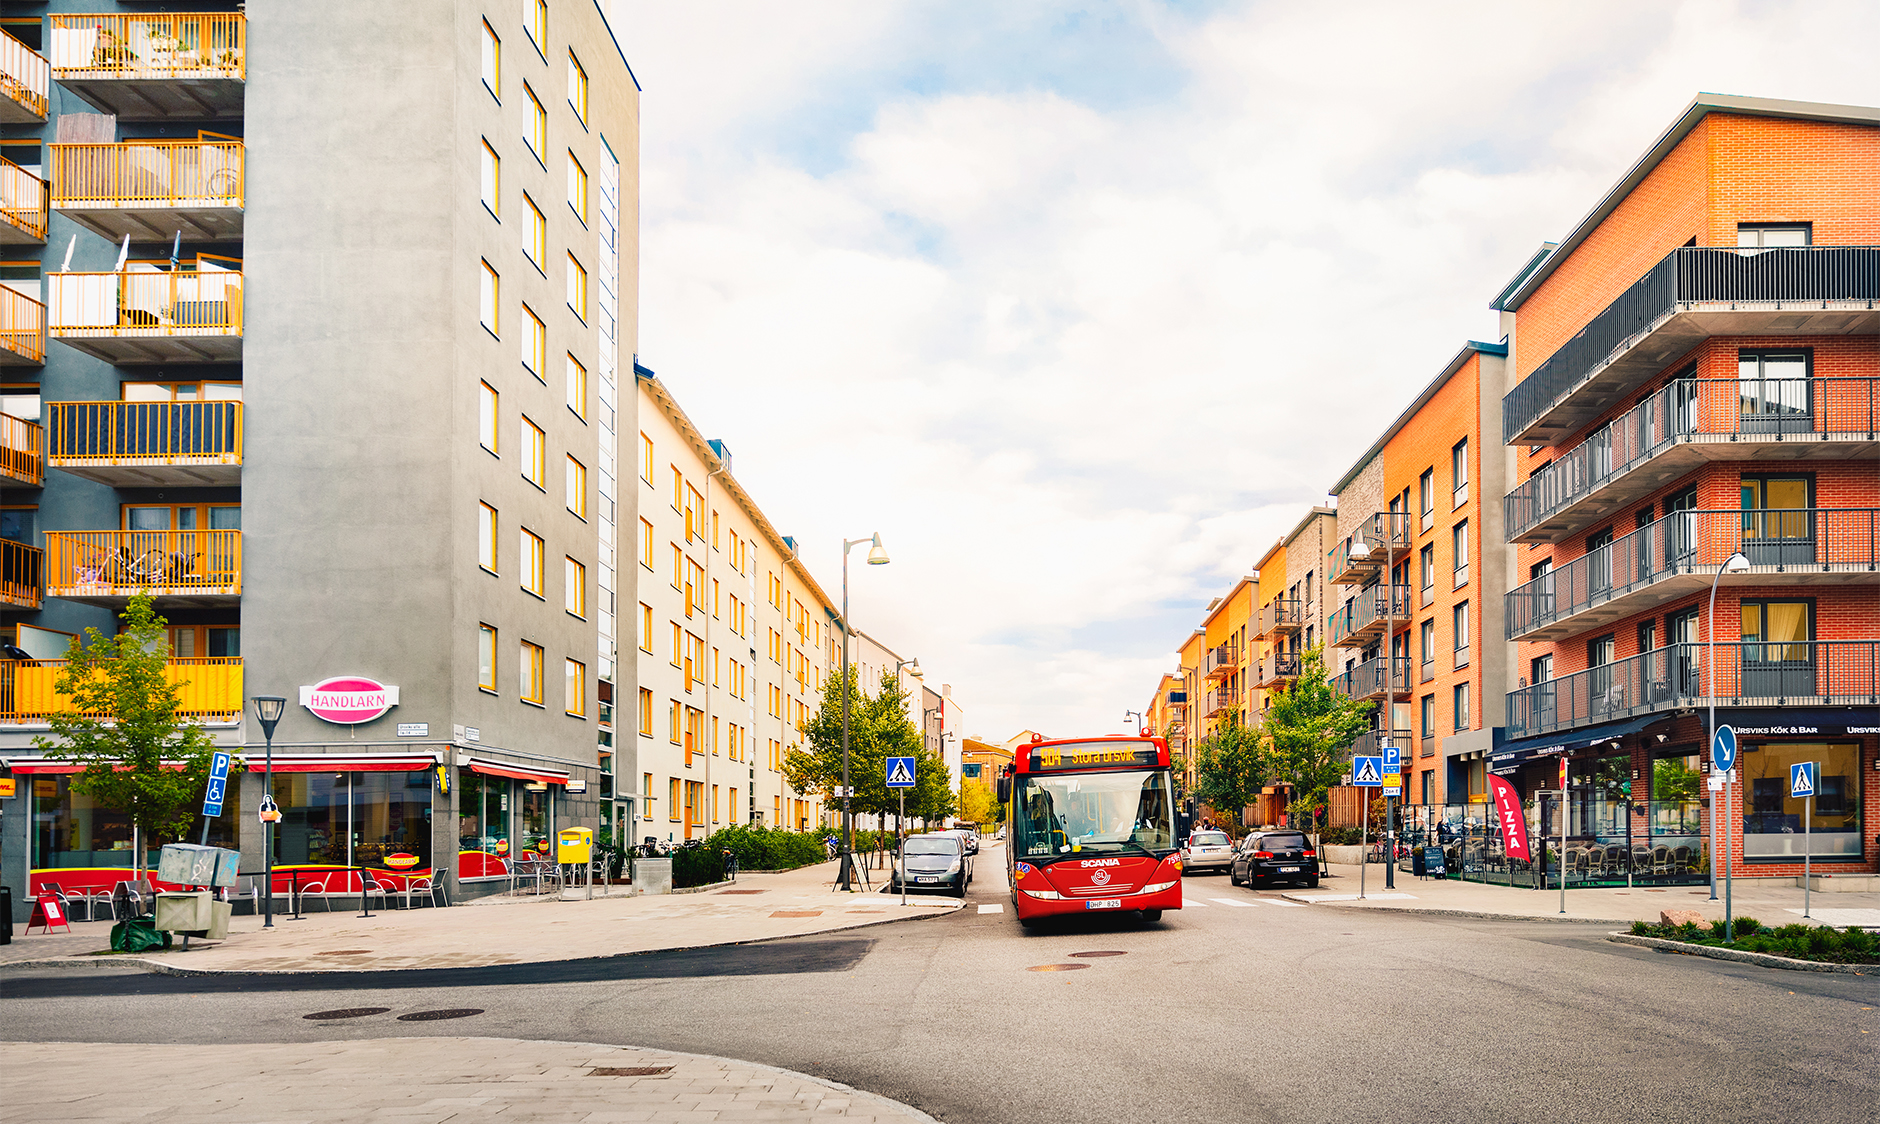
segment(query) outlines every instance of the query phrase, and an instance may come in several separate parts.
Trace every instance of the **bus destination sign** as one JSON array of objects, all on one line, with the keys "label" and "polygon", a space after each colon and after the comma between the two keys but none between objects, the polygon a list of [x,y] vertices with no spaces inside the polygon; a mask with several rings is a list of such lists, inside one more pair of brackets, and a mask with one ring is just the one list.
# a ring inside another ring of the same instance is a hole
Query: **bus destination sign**
[{"label": "bus destination sign", "polygon": [[1084,743],[1061,746],[1035,751],[1031,754],[1030,771],[1041,771],[1132,766],[1153,768],[1159,764],[1157,752],[1153,744]]}]

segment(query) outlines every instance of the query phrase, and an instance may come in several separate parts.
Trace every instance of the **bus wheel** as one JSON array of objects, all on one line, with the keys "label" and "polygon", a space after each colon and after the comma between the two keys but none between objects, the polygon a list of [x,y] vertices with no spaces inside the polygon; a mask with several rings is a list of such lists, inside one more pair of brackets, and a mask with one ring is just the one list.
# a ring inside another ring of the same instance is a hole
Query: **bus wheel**
[{"label": "bus wheel", "polygon": [[1020,917],[1019,922],[1022,928],[1026,930],[1034,930],[1038,926],[1039,918],[1032,918]]},{"label": "bus wheel", "polygon": [[1159,922],[1162,916],[1163,911],[1159,909],[1141,910],[1141,918],[1144,924]]}]

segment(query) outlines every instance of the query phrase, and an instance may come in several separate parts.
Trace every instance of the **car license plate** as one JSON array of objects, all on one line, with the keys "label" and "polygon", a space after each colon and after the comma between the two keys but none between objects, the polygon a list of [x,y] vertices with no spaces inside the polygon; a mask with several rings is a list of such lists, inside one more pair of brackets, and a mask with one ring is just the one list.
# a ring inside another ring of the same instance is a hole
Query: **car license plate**
[{"label": "car license plate", "polygon": [[1105,899],[1103,900],[1092,900],[1086,902],[1086,909],[1120,909],[1122,905],[1121,899]]},{"label": "car license plate", "polygon": [[1282,867],[1278,868],[1280,873],[1293,873],[1300,872],[1301,868],[1297,866],[1291,866],[1287,867]]},{"label": "car license plate", "polygon": [[916,876],[916,881],[920,883],[933,883],[938,881],[938,876]]}]

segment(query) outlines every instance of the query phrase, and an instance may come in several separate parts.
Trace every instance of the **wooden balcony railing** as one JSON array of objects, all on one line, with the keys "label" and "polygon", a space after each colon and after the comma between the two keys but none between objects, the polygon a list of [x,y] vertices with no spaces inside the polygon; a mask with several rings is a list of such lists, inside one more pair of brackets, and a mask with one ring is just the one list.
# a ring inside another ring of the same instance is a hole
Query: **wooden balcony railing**
[{"label": "wooden balcony railing", "polygon": [[[231,717],[240,714],[243,706],[243,663],[241,657],[206,657],[198,658],[172,658],[165,663],[165,679],[180,686],[179,714],[191,717]],[[52,715],[72,711],[71,697],[59,693],[55,686],[58,675],[64,670],[65,660],[27,661],[0,660],[0,723],[40,723]]]},{"label": "wooden balcony railing", "polygon": [[19,233],[9,238],[0,236],[0,241],[28,240],[43,241],[47,231],[49,187],[46,181],[0,156],[0,220]]},{"label": "wooden balcony railing", "polygon": [[206,78],[245,79],[245,16],[239,13],[141,13],[51,15],[50,62],[61,81],[77,78],[100,77],[201,79]]},{"label": "wooden balcony railing", "polygon": [[35,422],[0,413],[0,474],[33,487],[43,486],[44,464],[41,427]]},{"label": "wooden balcony railing", "polygon": [[38,548],[11,540],[0,540],[0,602],[15,607],[37,609],[43,605],[45,585],[45,553]]},{"label": "wooden balcony railing", "polygon": [[169,531],[76,531],[47,533],[48,594],[76,598],[111,598],[146,591],[157,597],[239,596],[241,589],[241,534],[233,530],[177,530]]},{"label": "wooden balcony railing", "polygon": [[40,364],[44,362],[45,348],[46,305],[0,284],[0,363]]},{"label": "wooden balcony railing", "polygon": [[17,105],[24,114],[41,119],[47,116],[50,84],[50,67],[47,59],[8,33],[0,30],[0,93]]},{"label": "wooden balcony railing", "polygon": [[239,141],[189,140],[185,141],[143,141],[121,144],[51,144],[51,201],[54,207],[97,203],[177,207],[190,205],[242,207],[244,199],[245,146]]},{"label": "wooden balcony railing", "polygon": [[50,433],[48,455],[58,467],[136,461],[205,459],[239,465],[243,451],[243,405],[236,401],[155,402],[104,401],[47,403],[46,429]]},{"label": "wooden balcony railing", "polygon": [[192,272],[51,273],[47,275],[49,326],[55,337],[115,336],[240,335],[242,328],[242,273],[234,271]]}]

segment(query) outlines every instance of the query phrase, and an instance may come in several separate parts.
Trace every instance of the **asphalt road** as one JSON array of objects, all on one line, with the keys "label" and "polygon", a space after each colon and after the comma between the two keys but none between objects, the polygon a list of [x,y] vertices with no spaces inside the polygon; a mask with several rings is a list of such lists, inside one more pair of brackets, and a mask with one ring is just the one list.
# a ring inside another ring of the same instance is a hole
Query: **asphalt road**
[{"label": "asphalt road", "polygon": [[[1494,922],[1282,905],[1215,875],[1187,881],[1188,908],[1148,927],[1108,915],[1037,933],[1022,932],[1010,912],[961,914],[828,937],[565,965],[272,980],[188,979],[113,972],[11,972],[0,990],[0,1036],[8,1040],[282,1042],[435,1034],[598,1041],[722,1055],[812,1073],[908,1102],[952,1124],[1022,1121],[1626,1121],[1872,1121],[1880,1092],[1880,978],[1767,970],[1610,944],[1599,927],[1545,922]],[[970,900],[1005,904],[1001,854],[986,849]],[[444,1008],[482,1008],[483,1014],[442,1022],[397,1022],[397,1015]],[[390,1008],[385,1014],[337,1021],[307,1021],[309,1012],[365,1006]]]}]

